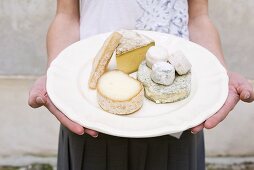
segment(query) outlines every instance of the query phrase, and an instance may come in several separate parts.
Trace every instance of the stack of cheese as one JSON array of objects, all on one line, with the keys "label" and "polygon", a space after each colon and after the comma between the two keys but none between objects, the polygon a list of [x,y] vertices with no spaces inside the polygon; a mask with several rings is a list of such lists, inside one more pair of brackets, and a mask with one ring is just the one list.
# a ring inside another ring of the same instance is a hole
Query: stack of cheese
[{"label": "stack of cheese", "polygon": [[154,46],[149,49],[146,55],[146,61],[142,62],[139,68],[138,73],[138,80],[142,82],[145,87],[145,94],[147,98],[157,103],[166,103],[173,102],[181,100],[185,98],[190,94],[191,84],[191,73],[190,71],[191,67],[190,63],[181,51],[177,51],[171,55],[168,55],[168,51],[162,47]]},{"label": "stack of cheese", "polygon": [[[89,86],[92,90],[97,88],[97,100],[102,109],[108,112],[115,114],[129,114],[139,110],[142,106],[144,98],[144,89],[142,83],[131,77],[127,74],[137,71],[140,64],[145,58],[148,48],[154,45],[154,41],[147,37],[139,34],[133,31],[124,30],[126,31],[116,32],[112,33],[106,40],[94,59],[92,70],[89,81]],[[117,70],[106,72],[108,64],[115,50],[116,52]]]}]

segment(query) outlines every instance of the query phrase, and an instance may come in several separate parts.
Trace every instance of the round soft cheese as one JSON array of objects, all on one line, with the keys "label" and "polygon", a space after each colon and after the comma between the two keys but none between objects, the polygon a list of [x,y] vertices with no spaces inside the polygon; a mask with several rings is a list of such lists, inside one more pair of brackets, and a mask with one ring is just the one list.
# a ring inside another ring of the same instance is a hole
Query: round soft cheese
[{"label": "round soft cheese", "polygon": [[191,68],[191,64],[185,56],[183,52],[181,51],[177,51],[174,53],[170,56],[169,56],[168,60],[174,67],[176,71],[179,75],[183,75],[188,73],[189,72]]},{"label": "round soft cheese", "polygon": [[154,64],[153,63],[151,75],[151,79],[156,83],[163,85],[168,85],[172,84],[175,78],[175,70],[173,66],[169,63],[165,62],[158,62]]},{"label": "round soft cheese", "polygon": [[169,56],[168,57],[168,52],[164,47],[160,46],[153,46],[149,48],[146,54],[146,62],[148,67],[152,69],[152,65],[158,62],[165,61],[167,61]]},{"label": "round soft cheese", "polygon": [[101,76],[98,82],[97,87],[97,99],[98,103],[102,109],[110,113],[122,115],[126,114],[130,114],[135,112],[141,108],[143,104],[144,94],[144,89],[142,83],[131,77],[129,75],[117,70],[113,70],[115,71],[111,71],[107,72]]}]

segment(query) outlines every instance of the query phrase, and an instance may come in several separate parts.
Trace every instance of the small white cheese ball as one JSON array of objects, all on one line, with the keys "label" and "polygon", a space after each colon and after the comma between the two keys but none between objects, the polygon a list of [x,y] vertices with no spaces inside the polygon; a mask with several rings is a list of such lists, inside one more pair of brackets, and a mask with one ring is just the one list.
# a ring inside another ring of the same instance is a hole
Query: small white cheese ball
[{"label": "small white cheese ball", "polygon": [[175,70],[173,66],[169,63],[165,62],[158,62],[154,64],[153,65],[152,67],[151,78],[155,83],[163,85],[168,85],[172,84],[175,78]]},{"label": "small white cheese ball", "polygon": [[179,75],[183,75],[187,73],[188,73],[188,70],[189,72],[192,66],[188,59],[187,59],[182,51],[177,51],[175,52],[171,55],[169,56],[168,61],[169,62],[173,65],[176,71]]},{"label": "small white cheese ball", "polygon": [[168,53],[167,49],[163,48],[165,47],[159,46],[153,46],[149,48],[146,54],[146,62],[148,67],[151,68],[153,67],[151,66],[157,62],[165,61],[166,62],[169,56]]}]

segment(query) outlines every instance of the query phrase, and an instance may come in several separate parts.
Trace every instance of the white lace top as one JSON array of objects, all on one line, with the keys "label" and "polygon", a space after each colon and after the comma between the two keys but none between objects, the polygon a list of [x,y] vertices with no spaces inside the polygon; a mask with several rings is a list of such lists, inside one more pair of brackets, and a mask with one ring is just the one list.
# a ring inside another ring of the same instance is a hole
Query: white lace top
[{"label": "white lace top", "polygon": [[133,29],[148,30],[174,34],[174,35],[188,39],[188,4],[187,0],[81,0],[80,4],[81,24],[80,31],[81,35],[81,39],[100,33],[122,29]]}]

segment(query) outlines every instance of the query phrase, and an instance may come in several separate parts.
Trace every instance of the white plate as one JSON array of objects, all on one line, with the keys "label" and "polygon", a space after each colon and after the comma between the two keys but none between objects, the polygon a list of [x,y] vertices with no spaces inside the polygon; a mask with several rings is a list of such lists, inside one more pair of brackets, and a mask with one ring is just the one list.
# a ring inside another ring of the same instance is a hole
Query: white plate
[{"label": "white plate", "polygon": [[137,31],[148,36],[155,40],[156,44],[166,46],[170,52],[181,49],[192,64],[192,86],[190,96],[184,100],[178,102],[166,104],[156,104],[149,100],[145,99],[143,107],[136,113],[126,116],[121,116],[108,113],[102,110],[96,102],[96,90],[90,90],[88,87],[88,79],[91,69],[93,59],[107,37],[109,33],[98,35],[78,42],[70,46],[61,52],[57,58],[52,62],[47,73],[47,91],[49,96],[53,102],[67,117],[85,127],[96,130],[100,132],[116,136],[127,137],[153,137],[183,131],[201,123],[215,113],[224,103],[228,94],[228,77],[226,72],[215,56],[205,49],[198,45],[177,37],[170,35],[161,33],[145,31]]}]

